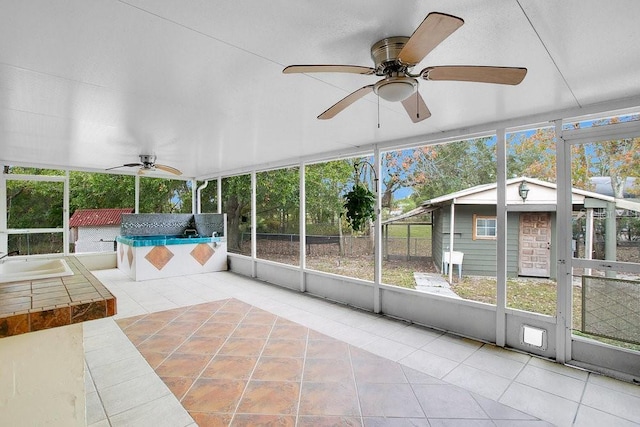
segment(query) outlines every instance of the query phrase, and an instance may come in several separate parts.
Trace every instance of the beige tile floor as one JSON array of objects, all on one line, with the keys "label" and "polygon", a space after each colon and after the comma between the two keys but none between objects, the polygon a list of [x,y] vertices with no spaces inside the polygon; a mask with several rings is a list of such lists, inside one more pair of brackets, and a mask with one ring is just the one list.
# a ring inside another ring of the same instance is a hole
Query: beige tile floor
[{"label": "beige tile floor", "polygon": [[[152,321],[164,311],[178,309],[183,315],[199,304],[215,301],[223,305],[235,300],[246,308],[245,316],[252,311],[273,315],[274,322],[264,338],[266,343],[276,322],[294,322],[309,330],[307,337],[324,337],[336,345],[348,349],[350,367],[357,396],[347,417],[331,418],[340,425],[511,426],[568,425],[589,426],[640,425],[640,387],[519,353],[353,309],[225,272],[139,282],[133,282],[117,269],[93,272],[118,299],[118,316],[84,323],[86,368],[87,422],[89,426],[196,426],[195,421],[184,407],[199,403],[180,401],[187,394],[176,397],[142,355],[147,338],[132,336],[138,349],[122,329],[134,323],[131,317],[156,313],[146,319]],[[202,425],[215,419],[236,425],[256,425],[256,415],[264,422],[273,421],[274,414],[285,425],[331,425],[330,420],[310,418],[301,407],[303,389],[310,397],[313,381],[305,382],[305,371],[313,378],[312,364],[320,363],[306,353],[300,360],[300,371],[293,372],[284,393],[298,391],[297,409],[287,408],[288,414],[275,414],[273,409],[257,409],[241,400],[259,392],[243,383],[234,411],[222,412],[229,416],[198,419]],[[256,355],[255,380],[264,382],[277,371],[268,369],[269,363],[276,363],[262,346]],[[376,366],[372,361],[385,364],[371,375],[354,374]],[[171,321],[165,318],[158,326],[167,328]],[[347,367],[336,361],[335,372]],[[319,415],[335,415],[336,410],[327,410]],[[244,318],[237,318],[235,326],[240,327]],[[216,369],[210,359],[209,374]],[[153,341],[147,341],[146,349],[150,351]],[[177,384],[168,382],[175,391]],[[383,395],[390,398],[378,400]]]}]

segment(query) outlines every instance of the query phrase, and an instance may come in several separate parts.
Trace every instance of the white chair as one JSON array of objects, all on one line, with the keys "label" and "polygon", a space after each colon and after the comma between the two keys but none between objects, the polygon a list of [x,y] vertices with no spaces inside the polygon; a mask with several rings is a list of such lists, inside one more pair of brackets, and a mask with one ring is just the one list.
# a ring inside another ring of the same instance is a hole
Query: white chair
[{"label": "white chair", "polygon": [[450,257],[450,252],[447,251],[443,253],[442,266],[442,270],[446,276],[448,273],[448,268],[450,263],[458,266],[458,276],[461,277],[462,266],[464,253],[463,252],[453,251],[451,253],[451,262],[449,261]]}]

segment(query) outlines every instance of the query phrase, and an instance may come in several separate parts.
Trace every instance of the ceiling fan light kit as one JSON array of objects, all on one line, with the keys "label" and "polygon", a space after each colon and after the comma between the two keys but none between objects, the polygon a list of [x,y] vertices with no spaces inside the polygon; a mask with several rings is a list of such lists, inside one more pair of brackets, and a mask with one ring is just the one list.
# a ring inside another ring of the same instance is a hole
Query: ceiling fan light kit
[{"label": "ceiling fan light kit", "polygon": [[374,93],[387,101],[394,102],[402,101],[408,98],[416,92],[418,83],[414,78],[402,76],[396,77],[389,77],[379,81],[374,86]]},{"label": "ceiling fan light kit", "polygon": [[431,114],[419,91],[418,78],[428,81],[442,80],[476,82],[498,84],[517,85],[523,80],[527,72],[527,68],[482,66],[439,66],[427,67],[415,75],[410,70],[425,58],[437,46],[465,23],[462,19],[451,15],[434,12],[427,16],[410,37],[402,36],[385,38],[373,44],[371,48],[371,57],[376,67],[369,67],[354,65],[290,65],[283,70],[284,74],[299,73],[334,72],[373,75],[383,78],[374,84],[365,86],[349,94],[317,117],[321,119],[330,119],[361,98],[372,92],[385,100],[392,102],[401,102],[411,120],[416,123],[430,117]]}]

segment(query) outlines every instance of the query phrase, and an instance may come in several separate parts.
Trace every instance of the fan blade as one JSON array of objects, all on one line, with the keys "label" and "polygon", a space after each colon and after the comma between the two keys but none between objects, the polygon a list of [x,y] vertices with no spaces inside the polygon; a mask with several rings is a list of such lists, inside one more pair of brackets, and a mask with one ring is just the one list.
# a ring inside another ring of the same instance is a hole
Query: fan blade
[{"label": "fan blade", "polygon": [[375,69],[370,67],[350,65],[291,65],[283,69],[283,74],[302,73],[334,72],[339,73],[346,73],[365,74],[370,75],[375,73]]},{"label": "fan blade", "polygon": [[414,32],[402,49],[398,57],[401,62],[414,65],[418,63],[431,51],[465,23],[461,18],[441,13],[430,13]]},{"label": "fan blade", "polygon": [[144,165],[141,163],[128,163],[126,164],[109,168],[105,169],[106,170],[111,170],[124,167],[139,167]]},{"label": "fan blade", "polygon": [[165,165],[161,164],[156,164],[154,165],[156,169],[159,169],[172,174],[177,175],[182,175],[182,172],[179,170],[170,166]]},{"label": "fan blade", "polygon": [[359,99],[372,92],[374,85],[369,85],[361,88],[353,92],[342,99],[328,109],[316,118],[323,120],[332,118],[336,115]]},{"label": "fan blade", "polygon": [[425,103],[422,97],[417,90],[413,95],[406,99],[401,102],[413,122],[416,123],[426,119],[430,117],[431,113]]},{"label": "fan blade", "polygon": [[420,73],[425,80],[439,80],[462,81],[502,84],[515,85],[519,84],[524,78],[527,72],[527,68],[509,67],[475,66],[438,66],[427,68]]}]

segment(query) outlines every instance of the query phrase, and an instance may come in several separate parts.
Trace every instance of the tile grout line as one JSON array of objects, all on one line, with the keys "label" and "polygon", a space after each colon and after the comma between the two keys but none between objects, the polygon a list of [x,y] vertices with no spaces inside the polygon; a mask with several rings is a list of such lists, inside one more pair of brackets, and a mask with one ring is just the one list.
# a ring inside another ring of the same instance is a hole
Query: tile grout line
[{"label": "tile grout line", "polygon": [[[240,405],[257,367],[266,346],[278,320],[279,316],[276,315],[276,319],[274,320],[270,330],[257,358],[241,394],[231,416],[231,420],[229,424],[230,425],[232,424],[235,418]],[[238,327],[244,318],[245,319],[247,315],[253,308],[252,304],[251,307],[252,307],[238,323]],[[228,336],[230,337],[233,333]]]},{"label": "tile grout line", "polygon": [[297,402],[295,422],[295,426],[297,427],[299,422],[302,391],[303,384],[304,380],[304,376],[305,368],[307,360],[307,353],[309,342],[309,333],[310,329],[308,327],[306,336],[304,353],[302,366],[301,369],[301,373],[299,383],[299,390]]},{"label": "tile grout line", "polygon": [[[87,362],[83,354],[83,358],[85,359],[85,365],[95,389],[96,390],[96,394],[100,402],[103,411],[105,415],[105,418],[110,427],[112,426],[111,420],[109,415],[106,410],[102,396],[98,387],[93,378],[93,374],[91,372],[91,368]],[[87,394],[85,389],[85,423],[86,421],[86,394]],[[84,326],[83,328],[83,342],[84,340]],[[84,348],[84,341],[83,346]],[[121,330],[124,333],[125,332]]]},{"label": "tile grout line", "polygon": [[[355,369],[353,364],[352,351],[353,346],[350,343],[348,349],[349,363],[351,370],[351,376],[355,389],[356,398],[358,406],[359,416],[360,422],[364,427],[364,420],[359,390],[355,374]],[[355,348],[363,350],[358,347]]]},{"label": "tile grout line", "polygon": [[[424,419],[429,423],[428,419],[429,419],[427,414],[421,402],[421,401],[416,394],[415,387],[414,389],[414,384],[411,382],[407,376],[406,370],[403,368],[407,367],[398,361],[398,365],[399,365],[404,377],[412,392],[414,397],[418,403],[422,412],[424,416]],[[409,368],[412,369],[414,368]]]},{"label": "tile grout line", "polygon": [[527,366],[529,365],[532,358],[531,359],[530,355],[528,359],[519,370],[517,374],[509,381],[509,384],[495,401],[498,402],[501,400],[514,383],[517,383],[517,379]]},{"label": "tile grout line", "polygon": [[[574,378],[557,372],[533,365],[530,363],[534,358],[534,356],[530,356],[526,363],[523,366],[515,377],[511,381],[503,393],[495,401],[507,406],[512,407],[511,405],[507,405],[501,401],[501,400],[514,383],[545,393],[549,394],[553,396],[571,401],[572,400],[554,393],[543,390],[527,383],[518,382],[517,379],[527,366],[544,370],[544,371],[564,376],[568,378]],[[581,400],[586,388],[587,381],[585,380],[582,394],[579,402],[574,402],[577,403],[576,411],[573,415],[572,424],[575,423],[576,418],[581,405],[582,405]],[[519,408],[512,408],[531,415],[530,413]],[[532,416],[547,422],[551,422],[541,418],[536,415]]]},{"label": "tile grout line", "polygon": [[[583,402],[584,395],[585,395],[591,373],[587,371],[587,376],[584,382],[584,383],[579,401],[578,400],[578,405],[571,424],[575,424],[576,421],[581,408],[583,405],[582,400]],[[587,406],[589,405],[585,405],[583,406]]]}]

